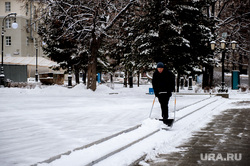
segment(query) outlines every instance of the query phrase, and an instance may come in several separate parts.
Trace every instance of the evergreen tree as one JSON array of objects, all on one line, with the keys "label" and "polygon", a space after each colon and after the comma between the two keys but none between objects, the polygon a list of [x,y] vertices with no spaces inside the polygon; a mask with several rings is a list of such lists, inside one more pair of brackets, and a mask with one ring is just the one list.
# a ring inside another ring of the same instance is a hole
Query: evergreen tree
[{"label": "evergreen tree", "polygon": [[146,1],[141,3],[140,6],[142,10],[141,14],[137,21],[137,31],[139,31],[140,32],[136,38],[136,46],[140,52],[143,57],[148,57],[146,58],[142,58],[148,60],[148,65],[153,66],[149,64],[155,61],[157,62],[161,59],[157,58],[163,56],[162,47],[161,49],[162,42],[160,41],[159,34],[159,26],[161,22],[162,18],[161,19],[160,14],[165,8],[165,1],[159,0],[148,0]]},{"label": "evergreen tree", "polygon": [[162,47],[165,55],[169,55],[161,58],[166,61],[172,63],[176,70],[183,72],[186,70],[192,71],[192,68],[202,64],[204,60],[211,51],[210,50],[209,42],[212,36],[210,27],[213,23],[203,12],[204,3],[198,2],[182,2],[178,1],[181,3],[175,4],[171,4],[161,13],[163,18],[160,27],[160,38],[163,43]]},{"label": "evergreen tree", "polygon": [[123,66],[127,66],[128,69],[133,70],[138,70],[142,66],[152,66],[152,63],[161,61],[165,63],[169,68],[174,69],[180,74],[183,74],[188,71],[192,72],[195,68],[199,68],[207,62],[208,56],[211,52],[209,43],[212,37],[211,30],[214,24],[213,20],[209,19],[204,11],[206,8],[206,3],[202,2],[170,1],[170,2],[162,0],[148,0],[146,1],[140,1],[139,5],[140,13],[132,17],[128,20],[123,22],[125,26],[122,26],[124,34],[119,40],[123,42],[119,46],[123,48],[123,57]]},{"label": "evergreen tree", "polygon": [[[139,78],[140,73],[148,69],[147,66],[152,63],[152,59],[149,51],[145,51],[143,47],[144,47],[145,43],[144,44],[143,39],[147,39],[143,30],[143,28],[138,22],[140,21],[142,12],[140,4],[134,4],[120,19],[118,24],[115,27],[116,31],[112,31],[116,33],[111,40],[107,40],[110,42],[105,42],[105,48],[109,50],[110,57],[115,60],[116,68],[113,69],[118,69],[124,71],[125,75],[124,84],[126,85],[128,78],[130,79],[129,84],[130,82],[130,87],[134,87],[133,86],[132,78],[136,72]],[[139,81],[138,84],[139,87]]]},{"label": "evergreen tree", "polygon": [[142,48],[151,55],[155,62],[163,61],[170,68],[175,69],[180,75],[187,71],[193,71],[194,68],[201,68],[201,67],[208,57],[209,53],[211,53],[209,41],[211,41],[212,36],[211,29],[214,25],[213,20],[209,19],[205,12],[206,7],[206,3],[202,1],[183,1],[185,0],[171,1],[158,0],[154,1],[148,0],[142,4],[144,10],[142,13],[142,17],[139,21],[140,26],[141,24],[143,34],[141,38],[142,44],[140,48]]}]

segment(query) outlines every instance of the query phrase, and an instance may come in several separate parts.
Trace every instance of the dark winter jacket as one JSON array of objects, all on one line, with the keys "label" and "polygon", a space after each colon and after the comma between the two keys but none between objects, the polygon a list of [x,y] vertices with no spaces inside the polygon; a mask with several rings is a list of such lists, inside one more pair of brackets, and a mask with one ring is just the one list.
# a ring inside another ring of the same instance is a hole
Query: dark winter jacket
[{"label": "dark winter jacket", "polygon": [[157,72],[159,71],[157,70],[155,71],[153,75],[152,83],[155,95],[158,96],[159,92],[168,92],[171,96],[171,91],[172,93],[175,89],[175,77],[173,73],[166,68],[165,67],[162,73]]}]

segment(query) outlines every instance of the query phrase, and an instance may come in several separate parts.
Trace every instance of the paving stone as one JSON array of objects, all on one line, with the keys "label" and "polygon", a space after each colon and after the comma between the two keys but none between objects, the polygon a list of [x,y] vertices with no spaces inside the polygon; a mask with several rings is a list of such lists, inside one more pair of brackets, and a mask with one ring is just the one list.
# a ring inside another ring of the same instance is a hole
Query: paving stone
[{"label": "paving stone", "polygon": [[158,159],[162,159],[156,162],[152,162],[148,163],[152,166],[192,166],[196,165],[209,166],[248,166],[250,162],[250,109],[231,109],[225,111],[221,114],[216,116],[215,117],[212,122],[208,123],[206,127],[195,133],[192,136],[187,142],[177,148],[181,148],[181,151],[168,154],[160,154]]}]

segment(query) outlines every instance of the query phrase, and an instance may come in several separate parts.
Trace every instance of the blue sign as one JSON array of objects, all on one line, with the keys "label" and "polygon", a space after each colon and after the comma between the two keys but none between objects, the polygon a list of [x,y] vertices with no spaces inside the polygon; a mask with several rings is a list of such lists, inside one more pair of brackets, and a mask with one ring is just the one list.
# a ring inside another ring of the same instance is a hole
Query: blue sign
[{"label": "blue sign", "polygon": [[149,94],[153,95],[154,93],[154,89],[153,88],[149,88]]}]

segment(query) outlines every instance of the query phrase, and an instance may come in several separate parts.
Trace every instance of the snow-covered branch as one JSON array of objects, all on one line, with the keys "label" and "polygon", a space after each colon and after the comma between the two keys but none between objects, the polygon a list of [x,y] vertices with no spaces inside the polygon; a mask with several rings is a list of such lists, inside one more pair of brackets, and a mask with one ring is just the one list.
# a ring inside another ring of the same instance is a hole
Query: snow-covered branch
[{"label": "snow-covered branch", "polygon": [[113,25],[122,14],[127,10],[128,10],[128,8],[132,5],[133,1],[134,0],[130,0],[130,3],[129,3],[115,16],[111,22],[107,25],[105,29],[107,30],[113,26]]}]

